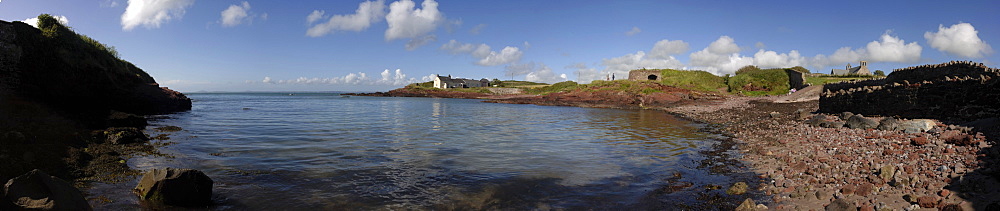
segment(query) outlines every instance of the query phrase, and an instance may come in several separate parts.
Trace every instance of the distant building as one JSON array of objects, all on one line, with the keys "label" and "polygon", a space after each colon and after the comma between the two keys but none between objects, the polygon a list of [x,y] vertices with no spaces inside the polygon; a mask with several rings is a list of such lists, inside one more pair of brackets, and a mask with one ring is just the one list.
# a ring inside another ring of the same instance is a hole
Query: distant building
[{"label": "distant building", "polygon": [[860,61],[860,66],[856,67],[852,67],[851,64],[847,64],[846,69],[833,69],[831,73],[833,75],[846,75],[850,74],[857,75],[872,75],[872,74],[867,67],[867,62],[865,61]]},{"label": "distant building", "polygon": [[442,89],[457,88],[487,87],[490,85],[490,81],[484,78],[479,80],[468,79],[462,78],[452,78],[451,75],[445,76],[441,76],[439,75],[434,78],[434,82],[433,87]]}]

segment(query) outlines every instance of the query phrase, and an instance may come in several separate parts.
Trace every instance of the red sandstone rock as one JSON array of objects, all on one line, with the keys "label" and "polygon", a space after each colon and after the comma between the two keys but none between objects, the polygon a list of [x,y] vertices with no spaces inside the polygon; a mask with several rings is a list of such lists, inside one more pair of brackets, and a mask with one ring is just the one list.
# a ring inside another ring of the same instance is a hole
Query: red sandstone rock
[{"label": "red sandstone rock", "polygon": [[925,196],[917,198],[917,204],[922,207],[925,208],[933,208],[937,206],[938,202],[938,201],[937,197],[933,196]]},{"label": "red sandstone rock", "polygon": [[850,195],[855,193],[856,186],[849,184],[846,185],[844,185],[841,189],[841,193],[845,194],[846,195]]},{"label": "red sandstone rock", "polygon": [[872,193],[874,187],[873,186],[871,183],[865,183],[860,185],[859,185],[855,191],[855,194],[861,196],[866,197]]},{"label": "red sandstone rock", "polygon": [[927,144],[930,143],[925,137],[913,137],[915,138],[911,138],[911,144],[912,144],[916,146],[922,146]]},{"label": "red sandstone rock", "polygon": [[940,191],[939,192],[939,196],[943,197],[947,197],[950,193],[950,191],[945,189],[944,189]]}]

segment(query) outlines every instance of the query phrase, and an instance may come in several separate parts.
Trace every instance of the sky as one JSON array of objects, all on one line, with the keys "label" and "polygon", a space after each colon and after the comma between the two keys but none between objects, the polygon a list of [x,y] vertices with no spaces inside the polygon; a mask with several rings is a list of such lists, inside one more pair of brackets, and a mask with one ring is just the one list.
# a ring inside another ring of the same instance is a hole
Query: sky
[{"label": "sky", "polygon": [[76,31],[115,47],[123,58],[145,70],[162,85],[183,92],[218,91],[386,91],[412,83],[429,81],[436,74],[467,78],[512,79],[551,83],[569,80],[586,83],[613,75],[618,79],[627,78],[628,70],[661,68],[703,70],[719,75],[731,74],[744,65],[754,65],[764,68],[803,66],[820,74],[868,60],[869,69],[888,72],[898,68],[966,59],[996,67],[1000,57],[992,45],[1000,41],[1000,1],[707,1],[681,0],[593,1],[585,0],[563,1],[510,0],[506,1],[400,0],[361,1],[357,0],[295,1],[223,0],[0,0],[0,20],[33,22],[40,13],[52,14]]}]

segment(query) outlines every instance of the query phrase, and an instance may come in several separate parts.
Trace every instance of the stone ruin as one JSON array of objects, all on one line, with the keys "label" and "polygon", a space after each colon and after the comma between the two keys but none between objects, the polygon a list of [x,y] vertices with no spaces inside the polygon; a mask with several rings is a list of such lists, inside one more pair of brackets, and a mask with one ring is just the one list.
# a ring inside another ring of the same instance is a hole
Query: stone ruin
[{"label": "stone ruin", "polygon": [[628,79],[634,81],[647,80],[658,81],[662,80],[661,70],[647,70],[643,69],[645,70],[633,70],[629,72],[629,74]]},{"label": "stone ruin", "polygon": [[945,120],[966,121],[1000,116],[1000,70],[969,61],[952,61],[945,63],[924,65],[893,70],[886,78],[869,80],[844,82],[824,85],[824,92],[820,95],[819,112],[826,113],[853,112],[868,115],[897,116],[908,118],[931,118]]}]

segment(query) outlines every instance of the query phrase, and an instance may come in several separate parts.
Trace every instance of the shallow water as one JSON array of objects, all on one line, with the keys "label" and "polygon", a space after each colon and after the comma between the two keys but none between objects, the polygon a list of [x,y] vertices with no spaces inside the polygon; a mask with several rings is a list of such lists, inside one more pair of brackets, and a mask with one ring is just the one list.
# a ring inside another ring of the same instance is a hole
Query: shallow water
[{"label": "shallow water", "polygon": [[[696,190],[702,185],[731,183],[730,176],[710,173],[699,166],[706,156],[698,153],[718,142],[715,135],[698,131],[703,126],[682,120],[661,111],[604,109],[482,103],[478,100],[421,98],[344,97],[335,94],[305,93],[293,94],[189,94],[195,103],[192,110],[152,121],[147,131],[152,137],[162,133],[151,128],[179,125],[183,131],[166,133],[170,138],[160,151],[173,157],[145,156],[128,159],[129,165],[140,170],[165,167],[200,169],[215,180],[213,210],[392,209],[451,209],[660,208],[692,203],[706,194]],[[93,197],[102,195],[113,200],[109,202],[90,201],[98,209],[139,209],[145,207],[129,191],[138,178],[114,185],[98,183],[86,191]],[[676,173],[684,176],[680,180],[693,184],[694,190],[671,192],[662,191]]]}]

